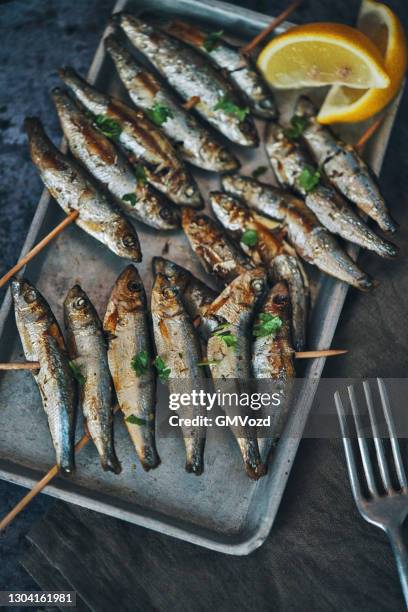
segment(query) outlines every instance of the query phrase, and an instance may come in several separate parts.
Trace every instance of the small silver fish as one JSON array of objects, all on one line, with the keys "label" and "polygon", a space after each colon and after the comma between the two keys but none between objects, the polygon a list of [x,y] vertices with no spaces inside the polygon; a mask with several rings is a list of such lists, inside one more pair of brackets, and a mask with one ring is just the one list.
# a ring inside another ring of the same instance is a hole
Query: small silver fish
[{"label": "small silver fish", "polygon": [[287,239],[301,257],[306,261],[315,265],[322,271],[364,291],[371,289],[377,285],[369,276],[360,270],[335,239],[325,228],[320,225],[312,212],[305,206],[304,202],[287,193],[283,195],[282,191],[252,178],[238,175],[224,176],[222,181],[223,187],[230,193],[242,198],[249,208],[260,214],[283,223],[287,233]]},{"label": "small silver fish", "polygon": [[206,55],[220,69],[226,72],[256,116],[266,119],[276,119],[278,114],[272,91],[249,59],[241,54],[239,48],[229,43],[222,37],[222,33],[214,32],[206,32],[195,27],[190,24],[177,20],[169,24],[165,29],[169,34],[190,45]]},{"label": "small silver fish", "polygon": [[[204,371],[200,366],[202,359],[200,343],[198,335],[185,308],[180,296],[167,277],[159,272],[156,276],[152,291],[151,306],[155,342],[158,356],[164,368],[169,370],[167,379],[170,393],[187,393],[206,388],[206,380]],[[186,471],[199,475],[203,472],[204,464],[205,428],[198,426],[191,426],[183,425],[182,428],[186,452]],[[179,411],[180,416],[185,419],[203,416],[203,407],[191,405],[183,406]]]},{"label": "small silver fish", "polygon": [[113,396],[113,388],[108,363],[106,344],[101,322],[94,307],[86,294],[79,285],[75,285],[68,293],[64,303],[64,316],[68,334],[68,345],[71,359],[80,379],[80,398],[86,427],[97,449],[103,469],[117,474],[122,470],[116,455],[113,442],[113,414],[112,410]]},{"label": "small silver fish", "polygon": [[157,189],[167,195],[174,203],[198,208],[202,207],[202,199],[196,183],[164,133],[148,120],[142,111],[131,108],[116,98],[110,97],[100,92],[79,76],[73,69],[68,67],[59,71],[59,75],[62,80],[80,102],[94,117],[95,124],[107,135],[121,145],[125,150],[129,152],[137,174],[146,179]]},{"label": "small silver fish", "polygon": [[73,161],[55,147],[46,134],[40,121],[35,118],[28,118],[25,122],[25,127],[28,135],[31,158],[38,170],[45,186],[64,211],[68,214],[74,210],[78,210],[80,214],[75,222],[79,227],[104,244],[118,256],[140,262],[142,258],[138,237],[133,227],[93,181],[90,176]]},{"label": "small silver fish", "polygon": [[74,471],[74,444],[75,416],[77,396],[76,389],[63,336],[56,320],[47,302],[37,289],[25,279],[13,278],[11,282],[11,292],[14,304],[16,322],[23,348],[26,361],[37,361],[41,364],[39,370],[32,373],[39,389],[44,410],[46,414],[53,444],[55,449],[57,466],[67,475]]},{"label": "small silver fish", "polygon": [[[285,133],[285,129],[277,124],[270,123],[266,128],[265,147],[273,169],[281,186],[293,190],[300,196],[304,198],[306,206],[313,211],[320,222],[330,231],[349,241],[374,252],[383,257],[392,258],[398,254],[398,250],[395,246],[376,235],[346,200],[332,188],[319,182],[320,178],[318,169],[305,148],[304,144],[298,141],[290,139]],[[316,184],[307,188],[303,180],[305,171],[307,174],[307,178],[316,177]]]},{"label": "small silver fish", "polygon": [[198,96],[200,98],[194,108],[196,112],[231,141],[242,146],[253,147],[258,146],[259,141],[255,126],[248,109],[243,106],[232,85],[203,55],[174,38],[131,15],[118,12],[114,17],[114,22],[119,24],[137,50],[143,54],[185,101]]},{"label": "small silver fish", "polygon": [[155,376],[153,364],[153,352],[150,334],[146,295],[140,275],[133,265],[129,265],[122,272],[117,279],[111,293],[108,303],[103,325],[108,341],[108,361],[119,406],[124,418],[127,429],[143,467],[146,471],[156,468],[160,463],[155,441],[155,413],[156,391]]},{"label": "small silver fish", "polygon": [[94,127],[92,122],[71,98],[68,94],[59,88],[55,88],[52,92],[52,97],[54,101],[63,131],[73,156],[81,162],[90,173],[106,187],[114,198],[117,205],[129,216],[155,229],[170,230],[180,228],[180,218],[179,209],[168,201],[161,193],[156,191],[145,180],[137,179],[131,165],[120,151],[99,130]]},{"label": "small silver fish", "polygon": [[307,120],[307,124],[303,132],[303,136],[319,166],[321,166],[329,180],[341,193],[377,223],[384,232],[395,232],[397,227],[388,210],[383,196],[380,191],[377,178],[353,146],[347,144],[335,136],[331,130],[326,126],[318,123],[316,118],[317,112],[312,102],[307,97],[300,97],[294,110],[296,115],[303,117]]},{"label": "small silver fish", "polygon": [[185,161],[205,170],[223,173],[240,168],[240,162],[230,151],[214,138],[210,132],[198,122],[194,115],[183,108],[174,96],[171,91],[159,82],[154,75],[139,63],[133,57],[114,35],[109,35],[104,41],[106,49],[114,61],[118,73],[134,104],[154,120],[170,139]]},{"label": "small silver fish", "polygon": [[[207,316],[216,316],[220,322],[219,329],[214,332],[208,340],[207,351],[207,359],[216,388],[220,388],[225,393],[239,393],[247,390],[251,375],[252,323],[256,306],[266,289],[266,279],[264,270],[258,268],[253,270],[245,272],[232,281],[207,309]],[[256,429],[243,424],[232,428],[239,446],[247,475],[252,479],[257,480],[266,473],[266,466],[262,462],[259,449]],[[248,414],[239,403],[224,408],[228,416],[240,416],[244,418]]]}]

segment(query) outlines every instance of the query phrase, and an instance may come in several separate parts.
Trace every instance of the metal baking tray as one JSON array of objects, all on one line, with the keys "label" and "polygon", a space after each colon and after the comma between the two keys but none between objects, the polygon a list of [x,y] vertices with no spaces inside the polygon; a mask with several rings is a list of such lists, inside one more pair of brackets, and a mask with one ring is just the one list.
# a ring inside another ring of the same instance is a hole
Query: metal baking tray
[{"label": "metal baking tray", "polygon": [[[157,470],[146,474],[141,468],[120,417],[115,420],[116,447],[124,471],[118,476],[102,472],[94,446],[90,443],[77,457],[77,473],[72,479],[60,477],[45,489],[46,494],[215,550],[236,555],[246,555],[261,545],[271,530],[289,475],[325,361],[319,358],[309,363],[304,371],[306,385],[299,401],[294,407],[284,433],[270,462],[267,476],[254,483],[245,475],[237,445],[228,431],[221,443],[208,432],[205,473],[199,478],[184,472],[184,449],[182,439],[158,439],[158,448],[163,462]],[[31,374],[21,371],[2,373],[0,377],[0,478],[29,488],[54,464],[54,454],[38,391]],[[76,281],[83,285],[102,316],[112,284],[125,263],[75,226],[71,226],[27,266],[25,273],[47,297],[58,319],[62,321],[61,305],[67,291]],[[135,2],[120,0],[114,9],[174,14],[200,22],[244,40],[250,39],[270,22],[271,17],[214,0],[139,0]],[[348,288],[344,283],[319,274],[314,285],[314,304],[309,332],[309,347],[324,348],[330,346]],[[140,235],[144,256],[139,268],[149,293],[152,280],[150,270],[151,255],[160,254],[170,238],[169,257],[188,267],[200,277],[207,279],[181,232],[170,236],[140,227]],[[63,218],[63,213],[44,191],[40,200],[23,248],[22,255]],[[10,297],[7,292],[0,313],[0,357],[1,361],[22,360],[23,355],[14,320]],[[88,76],[98,87],[124,95],[113,68],[100,43]],[[386,119],[370,144],[367,156],[375,171],[379,173],[399,102],[397,99],[389,109]],[[258,152],[239,153],[245,173],[260,164],[268,165],[261,146]],[[218,177],[196,171],[203,194],[218,186]],[[270,173],[264,179],[274,181]],[[78,436],[83,424],[78,423]]]}]

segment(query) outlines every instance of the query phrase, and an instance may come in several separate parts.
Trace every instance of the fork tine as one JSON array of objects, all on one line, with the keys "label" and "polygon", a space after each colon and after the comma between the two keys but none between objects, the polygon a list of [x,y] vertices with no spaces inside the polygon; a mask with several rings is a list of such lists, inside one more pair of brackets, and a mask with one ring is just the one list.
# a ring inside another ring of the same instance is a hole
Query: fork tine
[{"label": "fork tine", "polygon": [[361,457],[368,488],[372,496],[378,496],[378,492],[375,480],[367,442],[364,436],[360,415],[358,411],[354,388],[353,386],[348,386],[348,391],[353,414]]},{"label": "fork tine", "polygon": [[404,466],[401,455],[398,439],[396,432],[394,420],[393,419],[387,392],[384,382],[381,378],[377,378],[377,382],[379,389],[383,409],[390,437],[390,441],[397,475],[401,488],[406,489],[408,488],[407,479]]},{"label": "fork tine", "polygon": [[381,438],[374,410],[370,386],[368,381],[364,381],[363,384],[364,392],[368,408],[370,421],[373,432],[373,436],[377,459],[381,477],[385,489],[388,493],[392,491],[392,484],[385,454],[383,442]]},{"label": "fork tine", "polygon": [[351,442],[344,409],[339,392],[335,391],[334,398],[339,420],[340,426],[346,458],[346,461],[353,495],[356,502],[362,498],[362,493],[358,477],[358,473],[355,461],[354,452]]}]

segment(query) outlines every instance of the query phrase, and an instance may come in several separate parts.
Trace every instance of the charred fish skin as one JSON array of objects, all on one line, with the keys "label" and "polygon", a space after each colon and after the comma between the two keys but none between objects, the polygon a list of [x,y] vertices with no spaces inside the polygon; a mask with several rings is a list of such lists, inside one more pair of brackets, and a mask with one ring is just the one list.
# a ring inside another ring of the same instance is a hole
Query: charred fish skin
[{"label": "charred fish skin", "polygon": [[312,102],[307,97],[300,97],[295,108],[295,114],[306,118],[308,122],[303,132],[303,136],[318,164],[323,167],[325,173],[329,180],[342,194],[376,222],[383,231],[392,233],[396,231],[397,226],[389,213],[383,196],[380,191],[377,179],[353,146],[348,145],[335,136],[329,128],[318,123],[316,118],[317,112]]},{"label": "charred fish skin", "polygon": [[[243,273],[230,283],[207,310],[208,316],[216,316],[220,322],[219,331],[215,331],[208,341],[207,350],[207,359],[215,385],[231,392],[239,393],[244,390],[251,377],[251,329],[255,309],[266,288],[266,279],[264,270],[258,268]],[[262,463],[255,429],[247,426],[233,428],[233,432],[239,446],[247,475],[253,480],[257,480],[266,473],[266,465]],[[231,412],[230,416],[242,415],[242,408],[236,406]]]},{"label": "charred fish skin", "polygon": [[160,127],[174,144],[184,160],[202,169],[222,173],[237,170],[241,164],[238,159],[212,136],[209,131],[198,122],[195,117],[181,106],[170,91],[159,82],[154,75],[136,61],[126,48],[120,42],[117,37],[112,34],[105,39],[104,44],[116,67],[118,73],[132,100],[137,107],[148,113],[153,112],[155,108],[162,109],[166,116]]},{"label": "charred fish skin", "polygon": [[368,275],[361,271],[341,247],[337,241],[325,228],[320,225],[312,212],[306,208],[304,202],[287,193],[285,199],[276,196],[276,189],[264,183],[260,183],[254,179],[238,175],[223,177],[223,185],[228,191],[241,197],[250,209],[283,223],[287,231],[287,238],[300,256],[306,261],[315,265],[322,271],[364,291],[368,291],[375,287],[376,283]]},{"label": "charred fish skin", "polygon": [[157,189],[168,196],[170,200],[176,204],[190,206],[198,208],[202,208],[202,199],[196,183],[179,157],[165,134],[149,121],[142,111],[131,108],[119,100],[106,95],[100,92],[84,80],[72,68],[68,67],[59,71],[60,78],[84,107],[95,116],[95,121],[115,128],[108,132],[132,157],[136,165],[137,172],[145,175],[147,180]]},{"label": "charred fish skin", "polygon": [[185,208],[182,215],[182,226],[192,249],[198,257],[204,268],[209,273],[214,274],[223,282],[227,284],[244,271],[253,267],[249,259],[245,257],[244,253],[230,240],[222,229],[215,221],[205,214],[193,212]]},{"label": "charred fish skin", "polygon": [[159,272],[167,277],[177,289],[190,316],[193,322],[203,339],[207,340],[209,336],[219,324],[218,320],[214,317],[207,317],[205,312],[208,305],[214,301],[218,293],[192,274],[189,270],[169,260],[162,257],[153,257],[152,262],[153,273],[155,277]]},{"label": "charred fish skin", "polygon": [[79,285],[75,285],[68,293],[64,303],[64,316],[68,334],[68,345],[71,358],[75,368],[81,376],[80,389],[80,400],[87,429],[97,449],[103,470],[118,474],[122,470],[116,455],[113,442],[113,414],[112,410],[113,396],[113,388],[108,363],[106,344],[101,323],[94,307],[86,294]]},{"label": "charred fish skin", "polygon": [[308,286],[306,284],[302,270],[296,257],[284,253],[276,256],[272,264],[273,274],[275,281],[284,281],[288,288],[291,307],[291,333],[293,345],[296,351],[302,351],[306,345],[306,332],[310,299]]},{"label": "charred fish skin", "polygon": [[11,292],[14,304],[15,317],[25,356],[28,361],[40,361],[40,370],[32,372],[39,389],[44,410],[46,414],[53,444],[56,454],[56,462],[61,471],[68,475],[73,473],[75,468],[74,459],[74,443],[75,419],[77,396],[76,387],[70,367],[68,354],[62,333],[49,305],[37,289],[24,278],[13,278],[11,282]]},{"label": "charred fish skin", "polygon": [[[258,147],[259,141],[254,122],[247,113],[231,84],[223,76],[204,56],[187,45],[131,15],[118,12],[114,17],[114,23],[118,23],[136,49],[142,53],[185,101],[199,95],[200,99],[195,106],[195,111],[231,141],[237,144],[248,147]],[[226,111],[224,102],[228,101],[228,106],[234,105],[237,111],[232,112]]]},{"label": "charred fish skin", "polygon": [[170,204],[161,193],[157,192],[144,180],[137,179],[131,165],[113,143],[94,127],[92,122],[67,93],[59,88],[53,88],[52,95],[62,128],[72,154],[99,182],[105,186],[115,199],[116,204],[129,216],[155,229],[166,230],[177,229],[180,225],[179,209],[175,206]]},{"label": "charred fish skin", "polygon": [[218,68],[225,71],[248,103],[255,116],[265,119],[276,119],[278,114],[277,109],[272,92],[250,61],[240,53],[239,48],[229,43],[219,35],[212,44],[211,39],[212,33],[203,31],[189,24],[177,20],[168,24],[165,28],[166,32],[204,53]]},{"label": "charred fish skin", "polygon": [[[180,386],[185,392],[206,388],[206,379],[202,367],[198,364],[202,363],[202,356],[199,338],[178,292],[172,285],[170,280],[160,272],[156,275],[152,291],[151,306],[155,342],[158,356],[169,370],[168,384],[170,393],[180,392]],[[203,472],[204,464],[205,430],[201,427],[190,427],[183,425],[182,428],[186,452],[186,471],[198,475]],[[184,406],[181,415],[185,418],[193,418],[201,415],[203,409],[199,406]]]},{"label": "charred fish skin", "polygon": [[155,440],[155,414],[156,386],[153,362],[153,351],[150,333],[147,301],[144,287],[138,271],[133,265],[129,265],[121,273],[117,279],[110,295],[103,324],[105,334],[108,339],[108,362],[119,406],[123,415],[128,432],[145,471],[156,468],[160,463]]},{"label": "charred fish skin", "polygon": [[108,199],[91,178],[74,162],[58,150],[48,138],[40,121],[35,118],[27,118],[24,125],[28,135],[31,159],[37,168],[44,184],[52,196],[67,214],[76,209],[80,214],[75,222],[79,227],[104,244],[113,252],[120,257],[140,262],[142,258],[139,240],[136,232],[133,227]]},{"label": "charred fish skin", "polygon": [[393,258],[398,254],[398,249],[392,244],[377,236],[354,210],[351,205],[332,188],[319,184],[311,190],[306,190],[301,181],[302,174],[305,169],[315,172],[318,170],[309,154],[300,142],[291,140],[286,134],[284,128],[276,124],[268,124],[266,132],[265,147],[273,169],[281,186],[294,190],[297,194],[304,198],[306,206],[313,211],[320,222],[330,231],[349,241],[374,252],[382,257]]}]

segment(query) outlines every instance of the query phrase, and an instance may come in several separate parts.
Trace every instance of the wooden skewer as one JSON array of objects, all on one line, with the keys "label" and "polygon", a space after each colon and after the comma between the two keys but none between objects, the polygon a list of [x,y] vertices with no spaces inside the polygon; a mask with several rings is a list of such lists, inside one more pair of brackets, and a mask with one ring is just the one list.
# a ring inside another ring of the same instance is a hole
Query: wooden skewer
[{"label": "wooden skewer", "polygon": [[362,153],[365,146],[368,141],[377,131],[384,121],[385,115],[382,115],[372,124],[367,128],[361,136],[357,143],[356,142],[355,148],[360,155]]},{"label": "wooden skewer", "polygon": [[299,7],[303,0],[294,0],[290,5],[263,30],[254,38],[242,48],[240,52],[242,55],[246,55],[250,53],[270,34],[284,21]]},{"label": "wooden skewer", "polygon": [[0,279],[0,287],[4,286],[10,279],[15,274],[22,268],[52,240],[69,225],[75,221],[79,215],[79,212],[75,210],[68,214],[66,218],[25,255],[22,259],[18,261],[16,265]]}]

